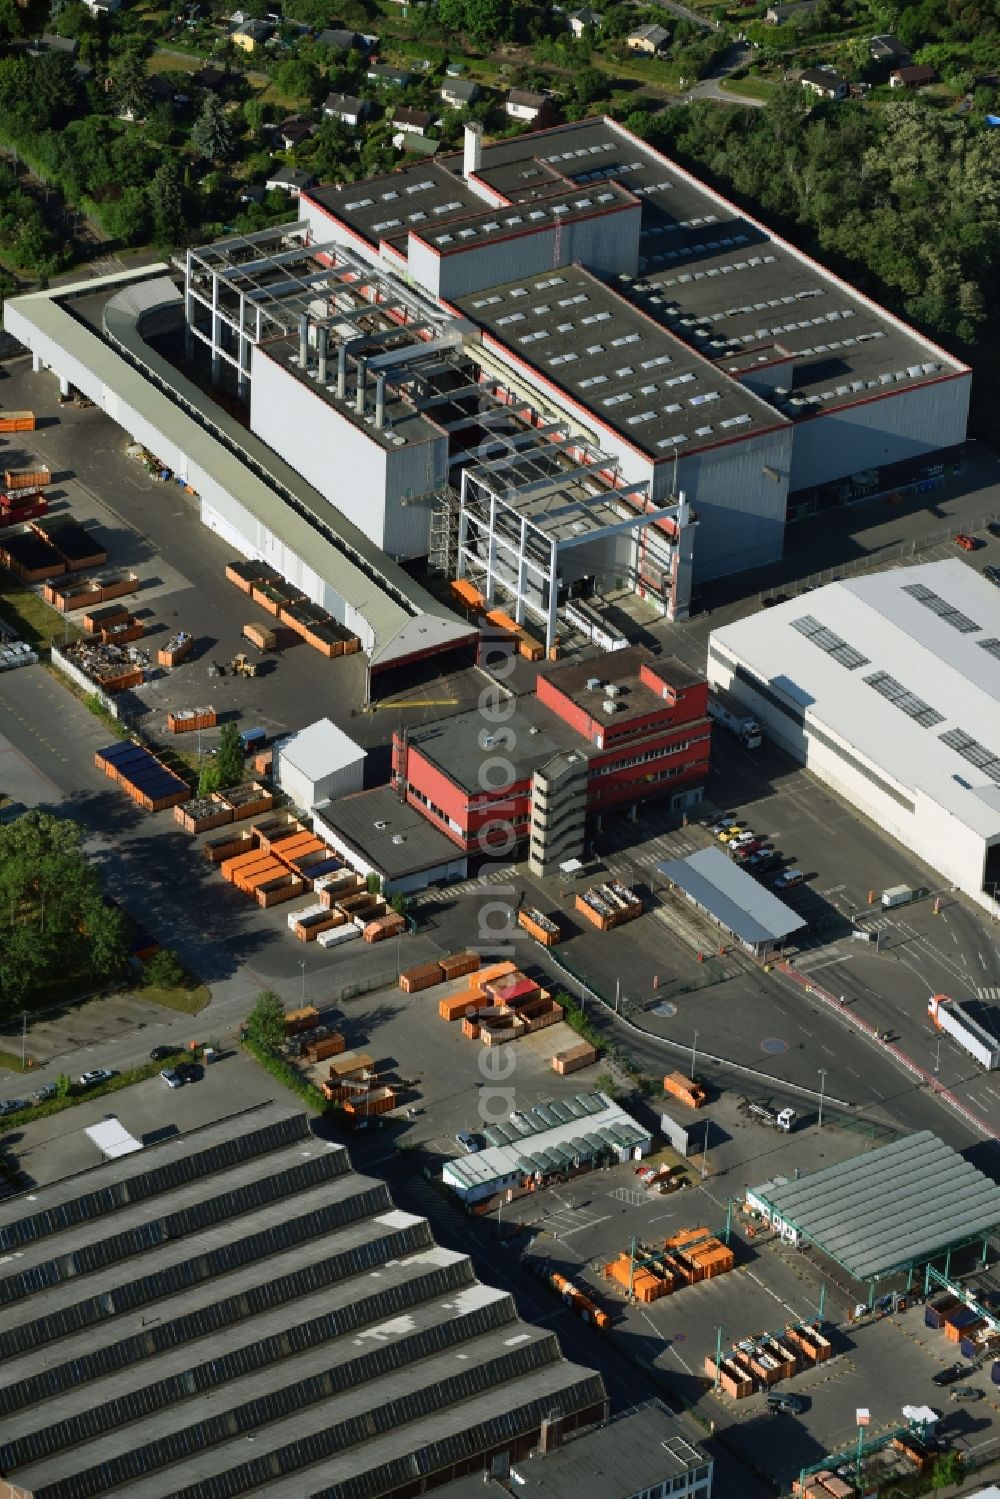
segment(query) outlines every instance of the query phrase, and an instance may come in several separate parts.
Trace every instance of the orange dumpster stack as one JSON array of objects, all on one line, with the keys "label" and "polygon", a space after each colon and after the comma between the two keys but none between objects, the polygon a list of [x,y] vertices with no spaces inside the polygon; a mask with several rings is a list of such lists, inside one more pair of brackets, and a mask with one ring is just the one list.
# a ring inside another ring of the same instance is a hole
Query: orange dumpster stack
[{"label": "orange dumpster stack", "polygon": [[478,971],[480,967],[480,959],[477,953],[469,950],[444,956],[438,960],[438,966],[444,980],[451,980]]},{"label": "orange dumpster stack", "polygon": [[463,1018],[470,1013],[476,1013],[491,1006],[491,999],[476,989],[469,989],[454,995],[443,998],[439,1001],[438,1008],[439,1018],[449,1022]]}]

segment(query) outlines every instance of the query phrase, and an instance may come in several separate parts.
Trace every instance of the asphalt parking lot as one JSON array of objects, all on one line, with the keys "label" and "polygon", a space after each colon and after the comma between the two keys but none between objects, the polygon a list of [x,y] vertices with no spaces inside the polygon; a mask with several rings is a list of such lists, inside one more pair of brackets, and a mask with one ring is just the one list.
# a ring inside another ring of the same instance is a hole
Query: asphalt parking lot
[{"label": "asphalt parking lot", "polygon": [[[175,1133],[190,1130],[277,1097],[281,1091],[273,1079],[250,1059],[232,1050],[204,1070],[201,1079],[172,1089],[157,1076],[112,1093],[82,1101],[73,1107],[21,1127],[0,1130],[0,1146],[13,1154],[22,1170],[39,1186],[99,1164],[104,1158],[83,1130],[111,1116],[145,1145]],[[107,1065],[106,1060],[95,1057],[88,1066]]]}]

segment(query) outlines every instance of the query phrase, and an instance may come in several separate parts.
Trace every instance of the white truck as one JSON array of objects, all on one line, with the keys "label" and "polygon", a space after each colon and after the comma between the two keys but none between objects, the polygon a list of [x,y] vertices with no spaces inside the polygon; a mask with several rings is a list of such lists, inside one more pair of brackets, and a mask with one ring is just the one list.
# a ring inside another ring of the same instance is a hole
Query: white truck
[{"label": "white truck", "polygon": [[928,1003],[928,1013],[935,1027],[951,1036],[954,1041],[988,1071],[997,1070],[1000,1065],[1000,1041],[976,1019],[962,1003],[940,994],[931,997]]},{"label": "white truck", "polygon": [[711,687],[708,699],[708,716],[738,738],[746,749],[755,749],[761,746],[762,734],[760,725],[750,712],[735,698],[727,692],[717,687]]}]

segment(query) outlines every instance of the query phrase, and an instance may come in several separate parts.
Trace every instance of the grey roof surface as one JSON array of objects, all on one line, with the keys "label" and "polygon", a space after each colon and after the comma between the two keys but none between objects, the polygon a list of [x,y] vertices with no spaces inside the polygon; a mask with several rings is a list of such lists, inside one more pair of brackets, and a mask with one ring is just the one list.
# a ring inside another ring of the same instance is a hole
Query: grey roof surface
[{"label": "grey roof surface", "polygon": [[[635,1408],[603,1424],[572,1435],[548,1453],[512,1464],[520,1482],[515,1482],[513,1491],[542,1499],[629,1499],[632,1495],[656,1488],[667,1479],[679,1478],[710,1463],[712,1459],[689,1438],[680,1419],[657,1400]],[[497,1485],[484,1486],[481,1474],[460,1478],[436,1491],[439,1499],[488,1499],[511,1490]]]},{"label": "grey roof surface", "polygon": [[570,1415],[599,1408],[605,1396],[598,1376],[562,1360],[554,1334],[520,1323],[510,1294],[478,1283],[467,1256],[435,1246],[426,1220],[395,1209],[384,1182],[353,1175],[345,1149],[314,1137],[304,1114],[272,1102],[0,1204],[0,1242],[8,1251],[0,1272],[0,1411],[0,1470],[18,1490],[63,1499],[127,1491],[131,1499],[218,1499],[244,1492],[368,1499],[534,1432],[552,1404]]},{"label": "grey roof surface", "polygon": [[[154,277],[161,281],[167,266],[156,265],[146,269],[9,300],[6,305],[80,361],[111,391],[138,411],[240,502],[249,512],[320,573],[368,622],[374,635],[372,666],[384,665],[435,645],[469,639],[470,628],[430,595],[343,515],[335,512],[335,528],[330,519],[332,506],[289,466],[146,343],[137,329],[137,320],[156,294],[143,284]],[[177,397],[176,402],[123,356],[100,332],[105,317],[109,332]]]},{"label": "grey roof surface", "polygon": [[[462,850],[443,833],[429,823],[424,815],[408,803],[401,802],[398,794],[389,785],[320,804],[314,809],[330,827],[364,858],[390,879],[420,872],[462,858]],[[406,841],[397,845],[392,839],[401,835]],[[381,830],[374,825],[381,822],[386,824]]]},{"label": "grey roof surface", "polygon": [[881,1276],[939,1253],[949,1245],[993,1231],[1000,1223],[1000,1187],[929,1131],[923,1131],[779,1186],[768,1184],[754,1191],[780,1216],[796,1226],[816,1247],[847,1269],[858,1280]]},{"label": "grey roof surface", "polygon": [[[517,359],[572,396],[639,451],[654,459],[712,446],[724,439],[783,426],[789,420],[686,344],[666,326],[657,326],[617,290],[576,265],[453,299],[461,312],[510,349]],[[614,187],[600,184],[583,195],[599,207]]]},{"label": "grey roof surface", "polygon": [[467,1191],[493,1187],[519,1172],[524,1175],[541,1174],[570,1169],[576,1160],[594,1159],[615,1146],[650,1144],[650,1131],[601,1093],[586,1093],[519,1112],[506,1121],[490,1125],[484,1133],[504,1142],[445,1162],[444,1180]]},{"label": "grey roof surface", "polygon": [[685,858],[663,862],[657,866],[659,872],[678,886],[693,900],[742,941],[753,944],[778,942],[806,925],[803,919],[717,848],[709,847]]},{"label": "grey roof surface", "polygon": [[[483,794],[478,769],[496,751],[483,749],[480,740],[483,729],[483,714],[476,709],[411,728],[408,733],[408,744],[437,766],[446,776],[472,795]],[[514,780],[529,779],[534,769],[554,754],[574,750],[586,756],[590,748],[585,740],[556,714],[537,701],[533,694],[518,697],[514,717],[504,720],[516,736],[516,743],[509,748],[504,742],[504,759],[512,764]]]},{"label": "grey roof surface", "polygon": [[305,727],[283,742],[280,749],[280,758],[288,763],[308,780],[317,781],[329,774],[364,760],[366,751],[328,718],[324,717]]}]

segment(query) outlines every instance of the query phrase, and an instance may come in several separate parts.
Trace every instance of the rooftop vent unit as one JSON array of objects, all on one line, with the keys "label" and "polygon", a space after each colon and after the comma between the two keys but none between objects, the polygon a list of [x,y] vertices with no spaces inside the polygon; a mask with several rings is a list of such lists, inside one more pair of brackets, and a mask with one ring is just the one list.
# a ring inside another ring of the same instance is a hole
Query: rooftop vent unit
[{"label": "rooftop vent unit", "polygon": [[395,845],[401,845],[406,842],[405,835],[399,834],[392,835],[392,843]]},{"label": "rooftop vent unit", "polygon": [[377,820],[374,824],[374,829],[381,831],[386,829],[388,825],[387,821],[383,820]]},{"label": "rooftop vent unit", "polygon": [[612,715],[625,705],[609,698],[604,701],[602,705],[605,714]]},{"label": "rooftop vent unit", "polygon": [[587,679],[586,686],[588,691],[595,691],[601,688],[602,683],[600,677],[591,677]]},{"label": "rooftop vent unit", "polygon": [[609,698],[618,698],[624,695],[624,689],[620,684],[614,683],[609,683],[606,690]]}]

